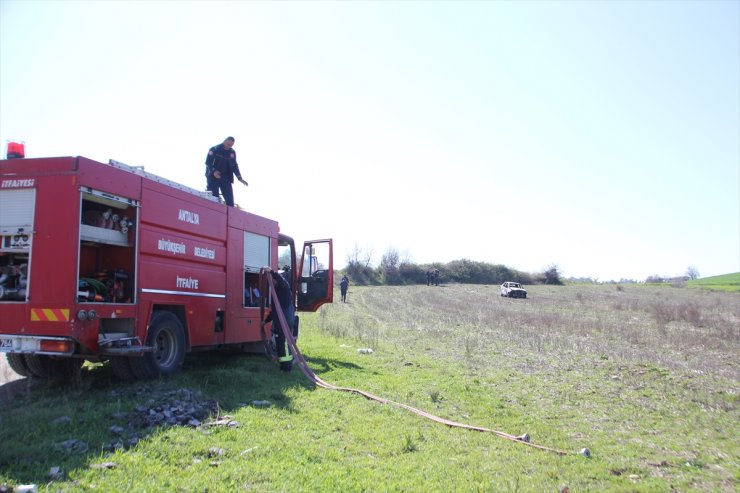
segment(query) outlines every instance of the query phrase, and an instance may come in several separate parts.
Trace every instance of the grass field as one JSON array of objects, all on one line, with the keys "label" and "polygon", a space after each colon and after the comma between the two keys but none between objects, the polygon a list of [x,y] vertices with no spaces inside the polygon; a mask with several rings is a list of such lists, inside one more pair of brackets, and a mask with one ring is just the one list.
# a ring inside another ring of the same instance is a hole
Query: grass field
[{"label": "grass field", "polygon": [[691,287],[732,292],[740,292],[740,272],[736,273],[698,279],[689,281],[687,285]]},{"label": "grass field", "polygon": [[[212,354],[188,357],[185,372],[166,380],[121,384],[104,365],[86,366],[80,383],[64,387],[22,379],[0,386],[0,485],[37,484],[40,491],[343,491],[737,491],[740,478],[739,412],[740,294],[727,292],[637,285],[530,286],[528,300],[501,299],[497,286],[445,285],[438,287],[350,287],[349,303],[325,306],[316,314],[302,315],[299,345],[316,374],[332,384],[357,388],[456,421],[517,435],[528,434],[533,443],[565,451],[565,455],[539,450],[486,433],[447,427],[401,409],[352,394],[313,387],[301,373],[281,374],[275,364],[257,356]],[[214,412],[190,425],[141,427],[142,415],[195,405]],[[588,447],[590,459],[578,453]]]}]

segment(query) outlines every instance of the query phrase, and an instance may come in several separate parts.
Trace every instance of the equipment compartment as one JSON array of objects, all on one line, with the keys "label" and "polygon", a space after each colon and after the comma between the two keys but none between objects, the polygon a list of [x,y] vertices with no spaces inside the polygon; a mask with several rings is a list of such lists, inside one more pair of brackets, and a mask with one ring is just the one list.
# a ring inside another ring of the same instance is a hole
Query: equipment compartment
[{"label": "equipment compartment", "polygon": [[93,226],[84,224],[81,224],[80,231],[80,237],[81,241],[88,241],[92,242],[123,246],[129,246],[128,235],[122,235],[120,231],[112,230]]},{"label": "equipment compartment", "polygon": [[28,294],[28,269],[34,229],[34,216],[36,191],[33,187],[24,189],[0,190],[0,301],[25,301]]},{"label": "equipment compartment", "polygon": [[77,302],[134,303],[134,286],[135,258],[134,241],[138,207],[135,201],[86,189],[82,196],[80,235],[80,247]]}]

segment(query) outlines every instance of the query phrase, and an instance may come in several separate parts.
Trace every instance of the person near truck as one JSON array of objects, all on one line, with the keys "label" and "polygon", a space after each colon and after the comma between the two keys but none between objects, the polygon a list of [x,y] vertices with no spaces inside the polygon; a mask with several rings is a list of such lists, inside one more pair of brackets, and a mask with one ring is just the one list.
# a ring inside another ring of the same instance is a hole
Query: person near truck
[{"label": "person near truck", "polygon": [[233,148],[235,141],[234,137],[229,136],[221,143],[210,148],[205,162],[206,168],[207,188],[214,196],[218,197],[220,192],[227,206],[234,206],[234,197],[232,185],[235,175],[239,181],[246,186],[248,183],[242,178],[237,161],[235,152]]},{"label": "person near truck", "polygon": [[346,303],[346,298],[349,284],[349,280],[347,276],[345,274],[342,278],[340,283],[341,299],[343,303]]},{"label": "person near truck", "polygon": [[[288,372],[292,371],[293,361],[293,356],[290,349],[278,316],[276,313],[277,305],[273,296],[271,311],[265,320],[267,322],[272,320],[272,331],[275,337],[275,342],[279,365],[281,371]],[[277,300],[285,318],[288,328],[294,336],[297,336],[294,330],[295,318],[295,308],[292,297],[292,291],[290,285],[283,276],[275,271],[271,272]]]}]

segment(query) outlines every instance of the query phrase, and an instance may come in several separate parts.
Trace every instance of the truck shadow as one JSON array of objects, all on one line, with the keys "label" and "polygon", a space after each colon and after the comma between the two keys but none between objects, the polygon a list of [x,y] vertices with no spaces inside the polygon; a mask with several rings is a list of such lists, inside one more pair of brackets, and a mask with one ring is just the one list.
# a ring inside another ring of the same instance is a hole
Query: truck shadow
[{"label": "truck shadow", "polygon": [[47,382],[22,377],[0,385],[0,413],[5,408],[16,402],[24,400],[32,396],[33,390],[43,386]]},{"label": "truck shadow", "polygon": [[[86,365],[76,382],[63,383],[23,378],[0,385],[0,483],[45,484],[54,479],[64,481],[70,471],[92,467],[94,463],[104,463],[114,451],[131,449],[151,435],[172,427],[186,427],[197,431],[216,426],[238,426],[236,414],[243,408],[280,408],[293,412],[288,390],[300,387],[310,390],[316,387],[295,367],[291,373],[280,372],[277,363],[261,355],[210,352],[187,356],[183,371],[169,378],[146,381],[123,382],[116,378],[106,364]],[[308,362],[317,375],[339,368],[358,369],[357,365],[340,361],[309,357]],[[49,476],[57,467],[62,477]]]}]

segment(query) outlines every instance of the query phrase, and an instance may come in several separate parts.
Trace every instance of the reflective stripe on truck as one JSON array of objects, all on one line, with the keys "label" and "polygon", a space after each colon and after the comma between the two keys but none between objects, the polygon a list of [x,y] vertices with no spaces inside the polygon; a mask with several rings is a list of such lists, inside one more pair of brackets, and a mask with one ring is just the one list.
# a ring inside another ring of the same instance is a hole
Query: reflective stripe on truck
[{"label": "reflective stripe on truck", "polygon": [[66,322],[70,320],[69,318],[70,310],[68,309],[42,308],[31,308],[31,321],[36,322],[40,321],[47,322]]}]

